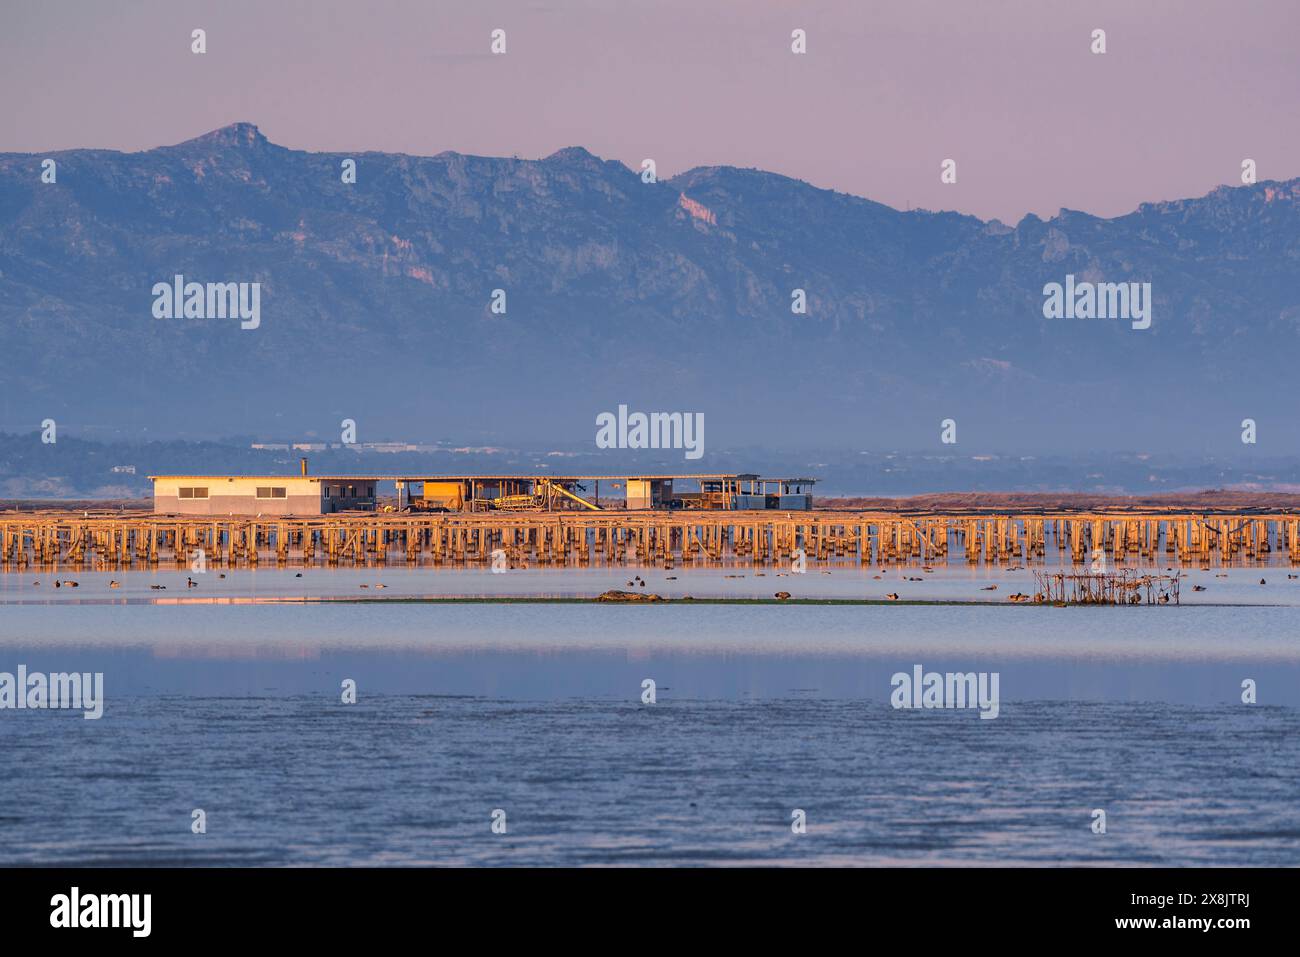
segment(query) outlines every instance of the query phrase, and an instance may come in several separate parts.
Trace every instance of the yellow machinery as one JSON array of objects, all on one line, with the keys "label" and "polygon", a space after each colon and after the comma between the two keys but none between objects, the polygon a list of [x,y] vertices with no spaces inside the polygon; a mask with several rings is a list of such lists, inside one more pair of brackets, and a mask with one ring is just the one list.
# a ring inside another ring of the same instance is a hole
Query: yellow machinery
[{"label": "yellow machinery", "polygon": [[536,482],[533,494],[516,494],[499,496],[488,500],[494,509],[505,511],[539,510],[548,508],[553,497],[557,495],[571,500],[590,510],[601,510],[599,506],[576,495],[560,484],[548,479],[543,479]]},{"label": "yellow machinery", "polygon": [[517,495],[500,496],[490,500],[495,509],[508,511],[529,510],[534,510],[541,507],[538,496],[523,494]]},{"label": "yellow machinery", "polygon": [[458,481],[445,481],[441,482],[424,481],[422,499],[426,507],[444,508],[450,511],[461,511],[464,506],[464,485]]}]

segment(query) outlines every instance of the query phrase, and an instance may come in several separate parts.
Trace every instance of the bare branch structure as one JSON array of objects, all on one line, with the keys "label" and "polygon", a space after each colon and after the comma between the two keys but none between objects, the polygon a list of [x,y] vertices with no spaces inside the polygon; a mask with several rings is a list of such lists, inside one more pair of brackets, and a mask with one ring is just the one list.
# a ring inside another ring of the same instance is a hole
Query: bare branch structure
[{"label": "bare branch structure", "polygon": [[1124,569],[1111,572],[1077,574],[1034,572],[1037,590],[1033,600],[1037,603],[1066,604],[1152,605],[1179,604],[1179,576],[1143,574],[1133,569]]}]

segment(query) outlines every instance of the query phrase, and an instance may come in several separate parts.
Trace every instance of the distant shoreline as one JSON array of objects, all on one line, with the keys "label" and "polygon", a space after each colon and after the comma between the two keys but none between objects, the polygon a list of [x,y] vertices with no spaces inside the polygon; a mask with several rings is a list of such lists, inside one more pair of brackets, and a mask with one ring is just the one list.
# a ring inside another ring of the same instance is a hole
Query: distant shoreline
[{"label": "distant shoreline", "polygon": [[785,599],[743,597],[681,598],[662,598],[656,601],[598,601],[595,596],[458,596],[394,596],[390,597],[316,596],[240,597],[202,597],[196,596],[63,599],[21,599],[9,601],[0,598],[0,605],[196,605],[371,604],[482,604],[635,606],[753,605],[764,606],[940,606],[1074,608],[1080,607],[1099,608],[1200,608],[1227,607],[1236,608],[1291,607],[1283,604],[1216,602],[1194,602],[1171,605],[1060,604],[966,599],[796,598]]}]

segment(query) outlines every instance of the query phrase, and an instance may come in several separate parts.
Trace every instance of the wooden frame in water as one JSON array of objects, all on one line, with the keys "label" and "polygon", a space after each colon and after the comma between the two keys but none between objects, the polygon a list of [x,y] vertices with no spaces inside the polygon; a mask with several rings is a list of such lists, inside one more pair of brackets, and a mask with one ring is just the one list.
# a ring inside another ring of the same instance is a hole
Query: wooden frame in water
[{"label": "wooden frame in water", "polygon": [[1113,572],[1068,574],[1034,571],[1034,577],[1038,587],[1034,599],[1038,603],[1131,605],[1144,604],[1179,604],[1179,590],[1180,576],[1144,574],[1130,568]]}]

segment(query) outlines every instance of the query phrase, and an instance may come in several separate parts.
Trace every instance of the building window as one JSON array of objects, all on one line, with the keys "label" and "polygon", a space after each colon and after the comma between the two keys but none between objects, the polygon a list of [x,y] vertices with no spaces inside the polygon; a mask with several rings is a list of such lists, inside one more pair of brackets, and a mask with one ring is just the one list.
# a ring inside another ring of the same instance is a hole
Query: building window
[{"label": "building window", "polygon": [[328,484],[323,486],[323,497],[328,500],[331,496],[331,488]]},{"label": "building window", "polygon": [[209,495],[207,487],[178,487],[178,497],[182,499],[207,499]]},{"label": "building window", "polygon": [[257,487],[256,496],[259,499],[286,498],[287,494],[287,487]]}]

